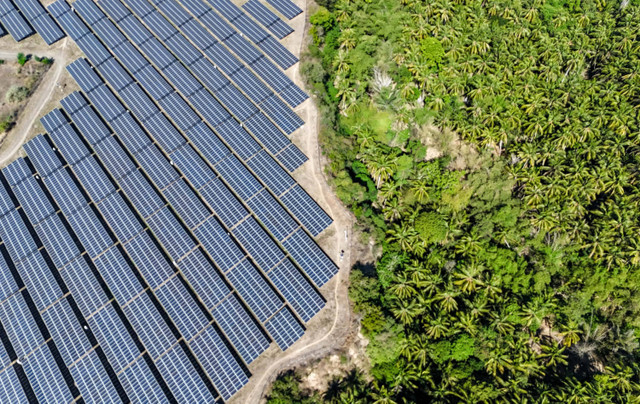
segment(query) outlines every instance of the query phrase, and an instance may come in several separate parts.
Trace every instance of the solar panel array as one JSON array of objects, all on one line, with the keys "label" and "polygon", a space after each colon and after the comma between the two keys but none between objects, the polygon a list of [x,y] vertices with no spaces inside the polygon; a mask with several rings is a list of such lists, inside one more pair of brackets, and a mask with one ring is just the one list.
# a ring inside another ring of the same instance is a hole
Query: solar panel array
[{"label": "solar panel array", "polygon": [[34,31],[24,18],[15,7],[10,0],[0,0],[0,20],[5,28],[11,35],[15,41],[20,41],[34,34]]},{"label": "solar panel array", "polygon": [[[307,97],[274,74],[283,84],[276,88],[256,68],[229,52],[230,45],[248,48],[245,56],[257,51],[224,20],[238,27],[250,19],[229,2],[215,2],[215,10],[197,0],[187,1],[191,14],[175,1],[117,0],[76,0],[73,10],[64,0],[58,0],[47,9],[87,56],[66,67],[83,91],[72,93],[40,120],[47,132],[25,144],[26,155],[2,170],[0,192],[0,373],[0,402],[55,400],[97,402],[211,402],[229,399],[250,380],[248,366],[273,344],[284,351],[303,336],[306,323],[326,304],[319,290],[338,270],[312,238],[331,224],[331,219],[289,174],[307,159],[286,136],[303,123],[289,107]],[[203,20],[223,22],[215,30],[225,38],[216,38]],[[21,0],[22,13],[40,12],[29,0]],[[253,59],[269,69],[274,65],[261,54]]]},{"label": "solar panel array", "polygon": [[283,21],[278,16],[257,0],[250,0],[242,6],[248,14],[252,16],[279,39],[283,39],[294,31],[290,26]]},{"label": "solar panel array", "polygon": [[267,2],[288,19],[291,19],[302,13],[302,10],[295,4],[290,0],[266,0]]},{"label": "solar panel array", "polygon": [[47,12],[38,0],[14,0],[15,3],[26,18],[48,45],[52,44],[63,38],[65,35],[64,33]]}]

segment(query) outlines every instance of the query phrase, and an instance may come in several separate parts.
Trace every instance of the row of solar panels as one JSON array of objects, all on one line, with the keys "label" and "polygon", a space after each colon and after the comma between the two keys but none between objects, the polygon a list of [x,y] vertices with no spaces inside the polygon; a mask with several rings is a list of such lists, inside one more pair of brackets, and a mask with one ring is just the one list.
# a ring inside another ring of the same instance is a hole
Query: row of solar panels
[{"label": "row of solar panels", "polygon": [[0,0],[0,20],[6,29],[16,41],[20,41],[34,34],[34,28],[40,35],[47,44],[51,45],[66,36],[40,3],[38,0],[14,0],[15,4],[10,0]]},{"label": "row of solar panels", "polygon": [[248,14],[252,16],[279,39],[282,39],[292,33],[293,29],[278,17],[278,16],[257,0],[250,0],[242,6]]},{"label": "row of solar panels", "polygon": [[288,19],[291,19],[302,13],[302,10],[295,4],[290,0],[266,0],[267,2]]}]

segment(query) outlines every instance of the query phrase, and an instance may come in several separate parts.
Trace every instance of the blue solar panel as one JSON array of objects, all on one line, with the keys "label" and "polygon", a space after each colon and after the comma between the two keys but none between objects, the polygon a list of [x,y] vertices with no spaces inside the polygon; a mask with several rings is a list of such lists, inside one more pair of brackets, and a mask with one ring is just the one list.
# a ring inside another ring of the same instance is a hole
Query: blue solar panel
[{"label": "blue solar panel", "polygon": [[156,145],[152,145],[147,148],[137,153],[136,158],[141,167],[144,168],[146,173],[160,191],[179,178],[179,174],[177,172],[171,165],[168,159],[163,156]]},{"label": "blue solar panel", "polygon": [[130,239],[138,233],[142,231],[143,229],[133,212],[125,202],[122,196],[117,192],[111,194],[105,198],[98,204],[98,208],[117,238],[122,243]]},{"label": "blue solar panel", "polygon": [[48,6],[48,10],[52,15],[53,17],[57,18],[71,9],[70,5],[65,1],[67,0],[58,0]]},{"label": "blue solar panel", "polygon": [[68,124],[61,127],[50,135],[51,139],[54,143],[68,164],[74,164],[91,154],[90,153],[73,128]]},{"label": "blue solar panel", "polygon": [[307,94],[301,89],[297,86],[292,83],[279,92],[279,93],[283,100],[293,107],[295,107],[299,105],[307,99],[309,98],[308,94]]},{"label": "blue solar panel", "polygon": [[266,28],[280,39],[281,39],[293,32],[293,29],[272,12],[265,6],[257,0],[250,0],[242,6],[246,11],[258,21],[263,24]]},{"label": "blue solar panel", "polygon": [[266,185],[276,196],[280,196],[285,192],[293,187],[296,183],[294,179],[283,169],[275,161],[266,151],[262,150],[247,162],[247,164],[256,175],[263,180]]},{"label": "blue solar panel", "polygon": [[203,381],[185,353],[181,346],[175,346],[156,362],[156,366],[164,378],[177,401],[181,403],[214,402],[214,398],[209,391]]},{"label": "blue solar panel", "polygon": [[71,402],[73,397],[68,388],[64,378],[58,367],[49,347],[46,345],[41,347],[31,355],[26,358],[23,363],[23,369],[34,391],[36,397],[39,402],[45,402],[54,397],[60,401]]},{"label": "blue solar panel", "polygon": [[322,297],[312,286],[294,265],[288,258],[267,274],[275,286],[285,298],[298,314],[303,321],[307,322],[324,307],[325,303]]},{"label": "blue solar panel", "polygon": [[18,286],[16,284],[13,276],[4,258],[0,253],[0,301],[5,299],[12,294],[18,290]]},{"label": "blue solar panel", "polygon": [[257,107],[250,102],[239,90],[230,84],[216,91],[217,96],[221,101],[240,121],[244,121],[259,111]]},{"label": "blue solar panel", "polygon": [[90,144],[94,145],[109,136],[111,132],[91,107],[86,107],[71,114],[72,120],[82,135]]},{"label": "blue solar panel", "polygon": [[249,65],[264,56],[255,48],[243,37],[237,34],[233,34],[223,42],[227,45],[227,46]]},{"label": "blue solar panel", "polygon": [[199,359],[205,371],[212,380],[214,385],[224,399],[228,399],[248,382],[248,378],[215,329],[211,325],[205,332],[197,336],[190,345],[194,353]]},{"label": "blue solar panel", "polygon": [[190,66],[191,71],[194,73],[209,90],[214,92],[216,91],[228,83],[228,81],[218,69],[214,68],[213,64],[208,60],[203,57]]},{"label": "blue solar panel", "polygon": [[136,209],[138,210],[142,217],[147,217],[162,207],[164,203],[155,190],[139,171],[137,170],[124,177],[119,182],[120,186]]},{"label": "blue solar panel", "polygon": [[158,310],[154,305],[147,294],[142,294],[123,309],[124,312],[149,354],[153,359],[157,359],[160,355],[168,350],[177,340]]},{"label": "blue solar panel", "polygon": [[225,120],[230,118],[229,113],[224,108],[208,90],[201,86],[199,91],[198,91],[189,98],[190,103],[195,106],[198,111],[208,123],[214,127]]},{"label": "blue solar panel", "polygon": [[172,93],[162,99],[159,103],[163,108],[171,119],[175,122],[178,127],[184,131],[188,130],[200,121],[200,119],[189,105],[176,93]]},{"label": "blue solar panel", "polygon": [[37,180],[33,177],[28,177],[23,181],[14,187],[13,191],[32,224],[36,224],[53,214],[55,210],[44,193]]},{"label": "blue solar panel", "polygon": [[256,316],[260,322],[264,322],[275,313],[278,309],[282,307],[283,302],[265,280],[259,273],[257,268],[251,264],[249,260],[244,260],[239,264],[228,272],[227,276],[238,293],[245,301],[251,310]]},{"label": "blue solar panel", "polygon": [[104,119],[109,123],[125,113],[125,109],[121,102],[117,99],[111,91],[106,85],[101,85],[88,93],[88,97],[93,105],[94,105]]},{"label": "blue solar panel", "polygon": [[290,0],[265,0],[288,19],[291,19],[302,13],[302,10],[295,4]]},{"label": "blue solar panel", "polygon": [[61,100],[61,103],[65,111],[70,115],[74,114],[88,105],[87,101],[80,91],[75,91],[70,94]]},{"label": "blue solar panel", "polygon": [[34,32],[32,28],[28,24],[22,15],[21,15],[14,9],[8,13],[0,16],[0,20],[5,28],[11,35],[16,42],[18,42],[33,34]]},{"label": "blue solar panel", "polygon": [[232,21],[242,14],[242,11],[232,3],[225,0],[213,0],[209,3],[217,10],[226,18],[231,21]]},{"label": "blue solar panel", "polygon": [[87,201],[69,174],[65,169],[61,169],[48,176],[44,181],[46,186],[63,213],[68,216],[75,212],[79,208],[87,204]]},{"label": "blue solar panel", "polygon": [[21,292],[11,296],[0,305],[0,319],[7,337],[11,343],[15,352],[18,357],[23,357],[45,342]]},{"label": "blue solar panel", "polygon": [[103,169],[99,165],[94,157],[88,157],[73,166],[73,171],[90,197],[95,203],[100,201],[110,194],[116,191],[115,187],[109,178],[105,174]]},{"label": "blue solar panel", "polygon": [[115,91],[119,92],[126,87],[130,85],[133,81],[132,77],[130,76],[114,58],[110,58],[99,66],[97,68],[101,75],[104,77],[105,81],[112,85]]},{"label": "blue solar panel", "polygon": [[94,89],[103,84],[103,82],[97,74],[93,70],[89,62],[85,59],[81,58],[76,60],[67,66],[67,70],[85,93],[89,93]]},{"label": "blue solar panel", "polygon": [[15,186],[26,178],[33,175],[26,162],[24,158],[19,158],[3,169],[2,168],[2,172],[7,180],[11,186]]},{"label": "blue solar panel", "polygon": [[306,162],[308,159],[304,154],[298,147],[291,143],[288,147],[283,150],[276,156],[280,162],[288,171],[292,172]]},{"label": "blue solar panel", "polygon": [[60,298],[63,294],[53,275],[49,269],[47,264],[44,258],[40,252],[35,252],[16,264],[16,268],[27,288],[37,308],[41,311]]},{"label": "blue solar panel", "polygon": [[87,34],[80,39],[75,41],[79,48],[86,54],[88,58],[94,66],[96,66],[102,63],[111,57],[111,56],[107,49],[100,43],[95,35],[91,34]]},{"label": "blue solar panel", "polygon": [[322,286],[338,272],[338,268],[309,236],[300,229],[291,236],[282,242],[284,246],[294,259],[295,259],[305,272],[318,287]]},{"label": "blue solar panel", "polygon": [[218,273],[205,257],[199,248],[188,255],[178,263],[178,266],[187,280],[199,296],[207,309],[211,309],[221,301],[226,296],[231,292]]},{"label": "blue solar panel", "polygon": [[285,207],[290,210],[315,238],[332,223],[332,220],[320,206],[298,185],[297,185],[280,198]]},{"label": "blue solar panel", "polygon": [[168,79],[172,84],[184,97],[188,97],[203,87],[183,65],[177,61],[163,68],[163,72]]},{"label": "blue solar panel", "polygon": [[175,271],[158,248],[153,242],[148,232],[146,232],[138,235],[130,241],[126,243],[124,247],[148,285],[153,289],[155,289],[169,278],[174,275]]},{"label": "blue solar panel", "polygon": [[197,18],[201,16],[211,9],[203,2],[199,0],[183,0],[181,2],[187,10],[188,10]]},{"label": "blue solar panel", "polygon": [[120,96],[127,105],[131,112],[139,121],[143,122],[154,114],[159,111],[159,110],[149,97],[150,96],[146,95],[138,84],[133,84],[118,93]]},{"label": "blue solar panel", "polygon": [[186,341],[190,340],[199,332],[209,325],[209,320],[200,309],[196,302],[189,293],[178,277],[174,277],[161,287],[155,292],[158,299],[171,318]]},{"label": "blue solar panel", "polygon": [[111,17],[114,21],[118,22],[132,13],[118,0],[100,0],[100,5]]},{"label": "blue solar panel", "polygon": [[229,235],[216,220],[212,217],[193,231],[195,235],[220,269],[225,272],[242,259],[245,255],[235,244]]},{"label": "blue solar panel", "polygon": [[246,160],[258,152],[262,148],[243,127],[243,125],[239,123],[234,119],[230,118],[220,125],[217,130],[221,137],[239,156],[242,160]]},{"label": "blue solar panel", "polygon": [[275,95],[270,95],[259,105],[266,113],[288,136],[299,128],[303,126],[304,122],[294,111],[287,107],[287,105]]},{"label": "blue solar panel", "polygon": [[145,124],[147,131],[157,142],[164,152],[170,153],[181,146],[186,144],[186,140],[162,113],[158,112],[147,120]]},{"label": "blue solar panel", "polygon": [[58,216],[54,215],[35,226],[35,229],[38,235],[50,256],[56,268],[61,268],[80,255],[80,252],[68,231]]},{"label": "blue solar panel", "polygon": [[167,95],[173,92],[173,88],[169,84],[164,77],[163,78],[152,65],[148,65],[137,73],[136,74],[136,78],[147,92],[156,100],[160,100]]},{"label": "blue solar panel", "polygon": [[26,258],[37,250],[37,246],[29,231],[21,217],[18,211],[15,210],[8,213],[4,216],[0,218],[0,239],[4,240],[5,245],[13,262],[16,263]]},{"label": "blue solar panel", "polygon": [[76,317],[66,298],[55,304],[41,315],[56,345],[65,364],[69,366],[89,351],[92,347],[86,335]]},{"label": "blue solar panel", "polygon": [[242,358],[248,363],[250,363],[269,347],[269,342],[234,296],[232,295],[228,297],[212,311],[213,316],[230,340]]},{"label": "blue solar panel", "polygon": [[235,33],[233,29],[225,20],[216,13],[211,10],[200,17],[200,19],[205,27],[209,29],[220,41],[224,41],[227,38]]},{"label": "blue solar panel", "polygon": [[150,13],[154,11],[155,9],[150,3],[145,0],[124,0],[123,3],[129,6],[139,17],[143,17]]},{"label": "blue solar panel", "polygon": [[304,330],[302,326],[295,318],[289,309],[285,307],[266,323],[265,327],[282,350],[285,350],[303,336]]},{"label": "blue solar panel", "polygon": [[217,179],[201,189],[200,192],[206,202],[210,204],[216,214],[227,227],[232,227],[249,214],[248,212],[240,202],[222,182]]},{"label": "blue solar panel", "polygon": [[[56,17],[57,22],[61,25],[66,32],[74,41],[78,40],[86,35],[91,34],[88,28],[80,18],[78,15],[72,12],[65,12],[60,15]],[[55,3],[49,8],[52,9],[54,5],[61,3],[67,3],[64,1],[59,1]]]},{"label": "blue solar panel", "polygon": [[143,68],[149,64],[143,56],[129,41],[124,42],[118,46],[111,49],[111,50],[116,56],[123,65],[128,69],[130,73],[135,74]]},{"label": "blue solar panel", "polygon": [[231,188],[244,200],[248,199],[259,192],[263,187],[256,179],[242,164],[236,157],[231,155],[226,158],[216,165],[216,168],[225,181],[230,184]]},{"label": "blue solar panel", "polygon": [[196,152],[190,145],[185,145],[173,152],[170,156],[171,160],[175,165],[197,190],[214,179],[216,176],[212,169],[207,164]]},{"label": "blue solar panel", "polygon": [[270,35],[267,32],[255,22],[245,14],[240,14],[233,21],[233,23],[241,33],[259,46],[262,41]]},{"label": "blue solar panel", "polygon": [[110,364],[115,372],[119,373],[140,355],[140,352],[113,306],[109,305],[99,311],[87,321],[92,331],[108,359]]},{"label": "blue solar panel", "polygon": [[165,207],[147,219],[147,223],[152,231],[168,252],[173,260],[177,260],[185,255],[196,246],[193,241],[173,215],[168,208]]},{"label": "blue solar panel", "polygon": [[210,164],[215,164],[220,161],[226,156],[230,154],[230,150],[221,142],[215,134],[205,123],[201,121],[186,132],[187,137],[189,138],[198,149],[201,154],[207,159]]},{"label": "blue solar panel", "polygon": [[258,79],[256,75],[245,67],[242,67],[233,74],[231,78],[241,90],[248,95],[248,97],[256,103],[260,103],[268,96],[272,93],[264,83]]},{"label": "blue solar panel", "polygon": [[[200,50],[204,52],[208,48],[218,42],[213,36],[202,27],[198,21],[192,19],[181,26],[181,29],[187,38],[197,46]],[[183,1],[183,4],[189,9],[188,1]],[[195,13],[197,18],[201,15]],[[192,13],[195,9],[191,9]]]},{"label": "blue solar panel", "polygon": [[214,67],[218,68],[225,73],[230,76],[239,69],[242,68],[241,62],[236,58],[220,43],[216,43],[208,48],[204,52],[214,64]]},{"label": "blue solar panel", "polygon": [[8,193],[4,186],[0,185],[0,216],[2,216],[8,212],[15,209],[15,206]]},{"label": "blue solar panel", "polygon": [[177,60],[157,39],[153,38],[139,46],[151,62],[155,64],[158,68],[162,70],[170,64]]},{"label": "blue solar panel", "polygon": [[94,148],[98,157],[114,179],[117,181],[119,180],[136,169],[136,167],[131,159],[114,137],[110,136],[95,145]]},{"label": "blue solar panel", "polygon": [[176,26],[180,26],[192,18],[185,9],[181,7],[178,3],[173,0],[163,0],[165,1],[156,2],[156,6],[166,15],[170,15]]},{"label": "blue solar panel", "polygon": [[0,373],[0,394],[0,401],[9,403],[14,402],[26,402],[28,401],[17,375],[13,367],[9,367]]},{"label": "blue solar panel", "polygon": [[[46,13],[44,9],[40,3],[36,0],[15,0],[14,3],[20,10],[26,19],[31,20],[45,13]],[[0,15],[5,13],[14,9],[13,5],[8,1],[4,0],[0,2]]]},{"label": "blue solar panel", "polygon": [[277,202],[265,189],[246,203],[251,208],[258,218],[277,239],[281,241],[289,235],[299,227],[297,223],[293,219]]},{"label": "blue solar panel", "polygon": [[234,228],[232,232],[237,239],[251,255],[255,261],[265,272],[271,269],[283,259],[285,255],[263,229],[259,225],[253,217],[249,217]]},{"label": "blue solar panel", "polygon": [[43,135],[38,135],[24,145],[25,150],[30,159],[30,161],[35,167],[39,174],[44,177],[48,176],[54,171],[61,167],[62,165],[52,148]]},{"label": "blue solar panel", "polygon": [[180,34],[177,34],[165,41],[166,46],[176,55],[178,55],[180,59],[184,64],[188,65],[192,64],[203,57],[202,53],[190,43],[186,40],[184,36]]},{"label": "blue solar panel", "polygon": [[113,244],[113,241],[104,228],[89,206],[85,206],[72,215],[67,217],[69,223],[90,256],[95,257],[104,251]]},{"label": "blue solar panel", "polygon": [[147,26],[152,28],[156,36],[162,41],[164,41],[174,35],[178,31],[156,10],[155,10],[143,18],[143,19]]},{"label": "blue solar panel", "polygon": [[89,267],[84,257],[78,257],[62,269],[60,273],[66,285],[73,296],[84,317],[87,318],[101,307],[108,302],[108,298],[102,289],[98,281]]},{"label": "blue solar panel", "polygon": [[298,62],[298,58],[288,51],[286,47],[279,42],[275,38],[268,36],[257,45],[261,50],[275,61],[281,68],[285,70],[292,66]]},{"label": "blue solar panel", "polygon": [[149,39],[153,37],[149,32],[147,28],[133,15],[129,15],[129,16],[120,21],[118,24],[120,28],[125,34],[131,38],[133,43],[139,44],[143,43]]},{"label": "blue solar panel", "polygon": [[105,44],[109,48],[111,49],[128,40],[115,26],[109,19],[104,19],[92,25],[92,28]]},{"label": "blue solar panel", "polygon": [[64,125],[68,123],[66,118],[60,109],[54,109],[42,117],[40,120],[47,132],[52,132]]},{"label": "blue solar panel", "polygon": [[35,29],[40,35],[47,44],[50,45],[65,37],[64,33],[61,29],[48,14],[43,14],[30,21],[30,22]]},{"label": "blue solar panel", "polygon": [[246,127],[263,145],[267,150],[273,154],[276,154],[286,147],[291,144],[290,140],[281,132],[277,128],[274,124],[270,122],[264,114],[258,113],[253,116],[244,123]]},{"label": "blue solar panel", "polygon": [[180,217],[189,228],[193,228],[211,215],[210,211],[206,208],[196,195],[187,185],[183,180],[181,180],[174,183],[163,191],[165,197]]},{"label": "blue solar panel", "polygon": [[104,14],[93,1],[81,0],[75,1],[73,6],[75,11],[82,17],[89,26],[91,26],[100,20],[104,18]]},{"label": "blue solar panel", "polygon": [[143,358],[140,358],[120,375],[119,378],[127,394],[133,401],[143,403],[151,402],[156,403],[168,403],[169,401],[165,396],[161,387],[146,363]]},{"label": "blue solar panel", "polygon": [[129,302],[143,291],[143,287],[138,280],[128,262],[126,261],[124,256],[115,245],[94,260],[95,265],[119,304],[122,306]]},{"label": "blue solar panel", "polygon": [[93,351],[76,363],[70,370],[76,384],[85,402],[119,402],[120,400],[118,393],[103,365],[96,351]]},{"label": "blue solar panel", "polygon": [[143,131],[139,124],[134,120],[130,113],[125,113],[120,116],[111,122],[109,122],[114,132],[128,149],[130,153],[134,154],[143,149],[151,145],[151,141]]}]

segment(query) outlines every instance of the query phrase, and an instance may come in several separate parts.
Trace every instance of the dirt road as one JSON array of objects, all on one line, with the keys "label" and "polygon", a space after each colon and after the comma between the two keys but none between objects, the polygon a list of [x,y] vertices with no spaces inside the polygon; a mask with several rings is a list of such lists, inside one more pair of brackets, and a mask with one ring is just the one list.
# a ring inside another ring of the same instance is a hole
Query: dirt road
[{"label": "dirt road", "polygon": [[[25,141],[30,130],[41,113],[43,108],[54,91],[59,78],[67,64],[67,44],[68,38],[64,38],[60,46],[52,48],[20,48],[21,53],[43,56],[54,59],[54,63],[51,69],[46,73],[37,89],[31,96],[24,110],[22,110],[14,128],[10,131],[8,136],[4,143],[0,149],[0,167],[4,167],[7,163],[11,161],[19,151]],[[12,59],[16,57],[16,50],[9,51],[0,49],[0,59]]]}]

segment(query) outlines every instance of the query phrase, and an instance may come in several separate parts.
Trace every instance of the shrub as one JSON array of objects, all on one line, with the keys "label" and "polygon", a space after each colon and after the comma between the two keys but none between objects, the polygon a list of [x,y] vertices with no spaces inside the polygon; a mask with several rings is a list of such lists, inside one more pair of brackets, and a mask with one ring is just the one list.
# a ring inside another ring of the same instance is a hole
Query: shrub
[{"label": "shrub", "polygon": [[28,58],[25,54],[21,52],[22,53],[18,53],[17,58],[18,63],[22,66],[26,65],[25,64],[28,60]]},{"label": "shrub", "polygon": [[20,102],[24,100],[28,97],[29,93],[28,88],[21,86],[12,86],[7,92],[5,97],[8,102],[15,103]]}]

